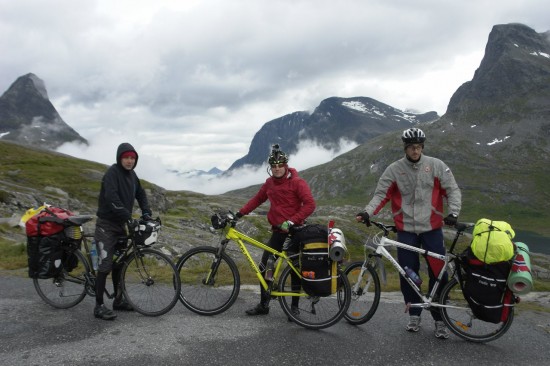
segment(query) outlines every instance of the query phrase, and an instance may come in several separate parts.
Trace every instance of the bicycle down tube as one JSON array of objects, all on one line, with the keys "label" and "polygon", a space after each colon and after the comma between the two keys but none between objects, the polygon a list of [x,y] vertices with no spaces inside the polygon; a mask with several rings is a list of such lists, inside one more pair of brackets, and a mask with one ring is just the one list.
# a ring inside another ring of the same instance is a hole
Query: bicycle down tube
[{"label": "bicycle down tube", "polygon": [[[232,240],[237,243],[241,251],[247,260],[248,264],[256,275],[261,285],[265,290],[269,290],[269,285],[263,276],[258,266],[252,257],[249,251],[246,247],[245,241],[246,242],[260,249],[267,251],[281,259],[282,260],[277,261],[274,271],[274,278],[278,278],[282,268],[283,262],[287,263],[298,276],[299,272],[289,259],[285,252],[280,252],[238,231],[231,227],[228,231],[226,237],[228,240]],[[298,294],[298,293],[287,292],[271,291],[272,296],[305,296],[305,293]]]},{"label": "bicycle down tube", "polygon": [[[432,301],[444,275],[447,271],[449,263],[448,259],[450,254],[444,255],[429,251],[399,242],[382,236],[380,243],[376,244],[376,248],[375,252],[390,261],[392,264],[421,298],[424,303],[411,304],[411,307],[421,307],[426,308],[430,306],[443,307],[446,305],[434,303]],[[418,286],[412,281],[398,262],[388,251],[385,247],[396,247],[426,255],[443,261],[444,265],[438,276],[434,285],[428,297],[423,294]]]}]

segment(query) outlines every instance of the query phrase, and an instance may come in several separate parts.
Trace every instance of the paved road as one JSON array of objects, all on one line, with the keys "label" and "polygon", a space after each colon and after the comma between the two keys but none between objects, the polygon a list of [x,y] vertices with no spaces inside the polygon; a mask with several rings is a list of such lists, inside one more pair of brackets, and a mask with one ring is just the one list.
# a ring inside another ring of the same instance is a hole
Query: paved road
[{"label": "paved road", "polygon": [[269,317],[247,317],[243,311],[257,301],[257,294],[243,290],[234,306],[225,313],[214,317],[205,317],[193,314],[178,303],[172,311],[164,316],[153,318],[134,313],[119,313],[117,320],[109,322],[93,319],[93,299],[88,297],[80,304],[69,310],[56,310],[43,303],[35,292],[30,279],[0,274],[0,365],[85,365],[108,366],[183,365],[346,365],[498,365],[503,364],[548,365],[550,357],[550,320],[548,314],[519,313],[510,331],[500,339],[484,345],[468,343],[454,336],[445,341],[434,339],[432,322],[425,315],[422,331],[413,334],[403,330],[407,318],[400,300],[384,299],[372,320],[365,325],[354,327],[343,321],[332,327],[321,331],[310,331],[288,322],[278,304],[274,302]]}]

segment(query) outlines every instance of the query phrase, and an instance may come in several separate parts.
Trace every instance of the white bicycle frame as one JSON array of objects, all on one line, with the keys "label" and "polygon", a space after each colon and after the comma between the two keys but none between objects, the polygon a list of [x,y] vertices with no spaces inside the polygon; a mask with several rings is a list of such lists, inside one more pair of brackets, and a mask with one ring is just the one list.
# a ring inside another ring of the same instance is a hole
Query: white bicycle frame
[{"label": "white bicycle frame", "polygon": [[[441,307],[455,307],[432,302],[435,295],[441,283],[444,274],[449,272],[450,262],[454,255],[448,253],[444,255],[429,251],[409,245],[384,237],[375,236],[373,239],[373,243],[375,247],[375,253],[387,259],[398,271],[420,297],[423,302],[410,304],[411,307],[429,308],[430,306]],[[429,296],[425,296],[420,289],[409,277],[401,266],[386,248],[389,247],[393,247],[400,248],[429,256],[444,261],[444,265],[439,274]]]}]

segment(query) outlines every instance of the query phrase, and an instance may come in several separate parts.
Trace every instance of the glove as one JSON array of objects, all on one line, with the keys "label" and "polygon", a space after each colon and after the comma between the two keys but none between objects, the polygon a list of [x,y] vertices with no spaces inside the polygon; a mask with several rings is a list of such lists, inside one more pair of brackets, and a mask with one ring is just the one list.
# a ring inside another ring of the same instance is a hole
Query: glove
[{"label": "glove", "polygon": [[239,210],[235,215],[236,218],[239,219],[243,217],[244,216]]},{"label": "glove", "polygon": [[144,213],[141,217],[142,220],[147,221],[153,221],[153,219],[150,213]]},{"label": "glove", "polygon": [[357,221],[365,223],[367,226],[371,226],[369,215],[367,212],[361,212],[356,215],[356,219]]},{"label": "glove", "polygon": [[278,227],[284,232],[288,232],[289,230],[294,224],[292,221],[288,220],[284,222]]},{"label": "glove", "polygon": [[129,232],[131,232],[135,231],[135,228],[138,227],[139,223],[139,221],[135,219],[131,218],[127,220],[127,227]]},{"label": "glove", "polygon": [[444,218],[444,223],[447,225],[451,226],[455,226],[458,220],[458,215],[456,214],[449,214],[448,216]]}]

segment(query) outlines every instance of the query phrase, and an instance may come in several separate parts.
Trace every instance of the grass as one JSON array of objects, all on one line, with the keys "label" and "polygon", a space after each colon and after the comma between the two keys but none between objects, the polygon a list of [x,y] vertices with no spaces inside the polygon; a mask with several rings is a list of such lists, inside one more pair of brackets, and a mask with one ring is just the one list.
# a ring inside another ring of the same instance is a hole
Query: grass
[{"label": "grass", "polygon": [[8,270],[12,270],[26,268],[28,265],[26,249],[26,244],[16,243],[5,240],[0,240],[0,269]]},{"label": "grass", "polygon": [[520,313],[524,311],[532,311],[537,312],[550,313],[550,307],[546,307],[538,304],[534,302],[521,302],[515,305],[516,310]]}]

